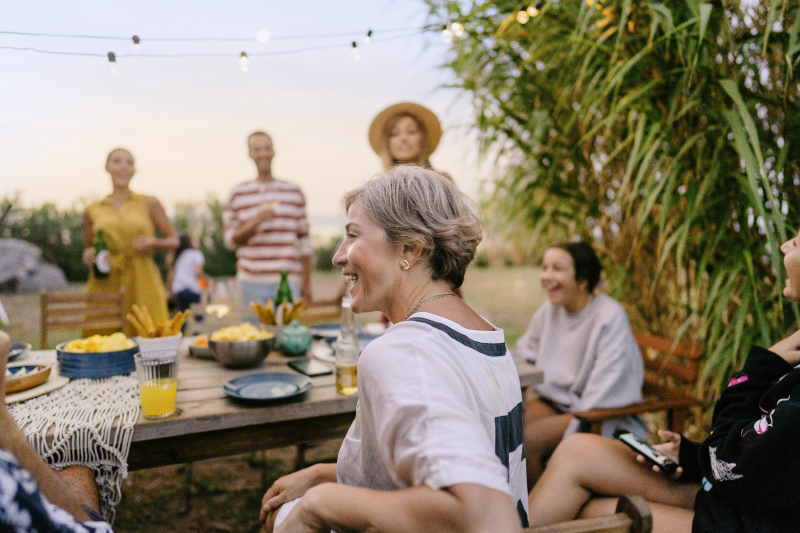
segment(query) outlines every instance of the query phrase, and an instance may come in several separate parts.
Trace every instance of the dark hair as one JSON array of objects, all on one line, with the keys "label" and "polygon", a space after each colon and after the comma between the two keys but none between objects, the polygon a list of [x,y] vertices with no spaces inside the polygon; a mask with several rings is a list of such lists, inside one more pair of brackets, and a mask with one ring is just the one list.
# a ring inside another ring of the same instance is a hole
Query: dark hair
[{"label": "dark hair", "polygon": [[174,256],[173,265],[175,264],[180,256],[185,250],[193,248],[191,238],[187,232],[181,232],[179,235],[179,245],[175,252]]},{"label": "dark hair", "polygon": [[252,133],[248,136],[248,143],[255,136],[265,136],[271,140],[271,136],[265,132],[260,130]]},{"label": "dark hair", "polygon": [[122,147],[117,147],[109,152],[107,156],[107,159],[105,164],[107,167],[113,154],[118,151],[124,151],[126,152],[133,157],[131,152],[127,149]]},{"label": "dark hair", "polygon": [[562,242],[549,247],[564,250],[570,254],[573,260],[575,271],[575,277],[576,281],[587,281],[587,291],[591,294],[596,287],[600,279],[600,274],[602,270],[602,266],[595,252],[591,246],[584,242]]}]

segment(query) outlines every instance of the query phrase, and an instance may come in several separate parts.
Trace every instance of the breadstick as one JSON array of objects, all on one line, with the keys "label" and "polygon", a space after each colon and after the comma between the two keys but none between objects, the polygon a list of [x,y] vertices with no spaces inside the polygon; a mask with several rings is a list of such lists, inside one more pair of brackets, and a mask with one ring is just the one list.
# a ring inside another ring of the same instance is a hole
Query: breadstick
[{"label": "breadstick", "polygon": [[133,326],[139,336],[143,337],[147,337],[148,335],[147,331],[136,318],[133,313],[128,312],[126,316],[126,320]]},{"label": "breadstick", "polygon": [[144,319],[144,324],[148,331],[150,337],[156,337],[156,329],[153,321],[148,309],[146,305],[143,305],[141,308]]},{"label": "breadstick", "polygon": [[177,312],[169,322],[169,326],[166,335],[172,335],[177,334],[180,330],[180,326],[178,325],[181,320],[182,316],[182,312]]},{"label": "breadstick", "polygon": [[177,313],[180,317],[176,325],[175,331],[175,335],[181,331],[183,325],[189,317],[191,313],[189,309],[187,309],[182,313]]}]

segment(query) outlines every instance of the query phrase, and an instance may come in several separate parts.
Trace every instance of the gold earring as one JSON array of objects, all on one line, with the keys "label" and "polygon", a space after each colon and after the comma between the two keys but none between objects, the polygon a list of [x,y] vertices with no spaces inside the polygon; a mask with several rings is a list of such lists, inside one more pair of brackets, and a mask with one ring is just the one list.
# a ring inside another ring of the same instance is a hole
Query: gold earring
[{"label": "gold earring", "polygon": [[402,267],[400,267],[404,270],[408,270],[410,267],[410,263],[406,260],[404,258],[403,263],[406,265]]}]

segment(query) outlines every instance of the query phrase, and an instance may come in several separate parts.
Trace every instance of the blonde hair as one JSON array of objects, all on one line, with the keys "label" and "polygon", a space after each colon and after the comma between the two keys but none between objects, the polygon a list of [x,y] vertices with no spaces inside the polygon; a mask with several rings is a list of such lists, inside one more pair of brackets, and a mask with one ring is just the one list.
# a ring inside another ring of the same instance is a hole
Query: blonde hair
[{"label": "blonde hair", "polygon": [[383,228],[390,243],[417,245],[422,251],[422,258],[427,259],[432,273],[432,280],[444,279],[452,283],[456,289],[462,285],[467,266],[474,258],[476,249],[483,236],[483,227],[477,212],[477,207],[445,176],[417,165],[397,165],[380,174],[359,188],[349,192],[342,199],[346,211],[356,202],[367,216]]},{"label": "blonde hair", "polygon": [[421,132],[422,140],[420,144],[420,153],[417,158],[413,163],[423,166],[430,166],[429,159],[430,154],[427,150],[427,133],[425,128],[421,121],[412,114],[405,112],[394,115],[388,119],[383,130],[381,139],[380,156],[385,170],[398,164],[397,160],[393,159],[389,150],[389,138],[393,130],[401,118],[406,117],[411,118],[416,123],[419,130]]}]

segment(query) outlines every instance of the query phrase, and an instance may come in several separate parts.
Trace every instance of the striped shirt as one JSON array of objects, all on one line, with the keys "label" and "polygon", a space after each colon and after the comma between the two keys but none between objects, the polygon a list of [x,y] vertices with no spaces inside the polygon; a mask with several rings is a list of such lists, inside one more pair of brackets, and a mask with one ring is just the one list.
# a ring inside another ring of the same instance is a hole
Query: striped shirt
[{"label": "striped shirt", "polygon": [[[237,260],[237,280],[257,283],[279,283],[281,270],[287,270],[292,280],[299,280],[302,273],[301,257],[311,255],[312,251],[309,238],[309,228],[307,220],[305,199],[300,187],[277,179],[266,183],[255,180],[235,186],[223,209],[223,228],[225,244],[231,250],[236,250]],[[261,204],[277,202],[272,218],[258,225],[255,233],[246,244],[238,247],[233,241],[233,235],[240,225],[256,216]]]}]

